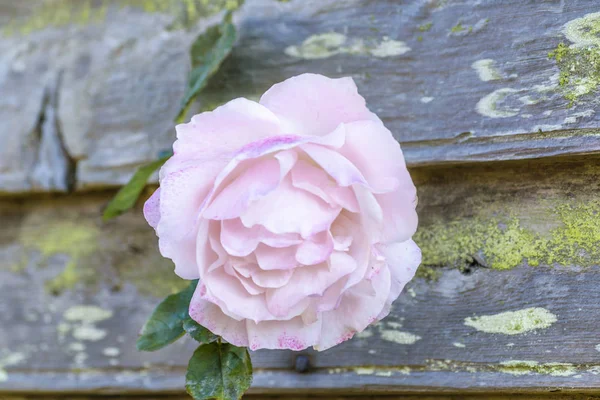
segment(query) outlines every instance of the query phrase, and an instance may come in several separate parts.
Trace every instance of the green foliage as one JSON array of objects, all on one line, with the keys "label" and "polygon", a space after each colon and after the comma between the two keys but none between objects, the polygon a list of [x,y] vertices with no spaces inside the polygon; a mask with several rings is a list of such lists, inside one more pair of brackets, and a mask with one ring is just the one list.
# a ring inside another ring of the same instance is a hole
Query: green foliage
[{"label": "green foliage", "polygon": [[199,280],[194,280],[187,288],[180,292],[169,296],[158,305],[151,316],[142,329],[136,344],[138,350],[143,351],[154,351],[162,348],[172,343],[185,334],[184,323],[189,317],[188,309],[192,297]]},{"label": "green foliage", "polygon": [[183,326],[185,332],[189,334],[193,339],[202,344],[206,344],[211,343],[217,340],[218,336],[215,335],[207,329],[199,324],[190,317],[189,317],[184,321]]},{"label": "green foliage", "polygon": [[128,183],[120,189],[116,195],[106,207],[103,214],[103,218],[105,221],[111,219],[120,215],[134,206],[145,186],[149,177],[167,161],[170,156],[170,154],[157,160],[138,169]]},{"label": "green foliage", "polygon": [[201,345],[194,353],[189,363],[186,378],[186,390],[195,400],[206,400],[210,399],[223,400],[239,400],[252,383],[252,366],[250,357],[247,349],[219,341],[209,344]]},{"label": "green foliage", "polygon": [[182,122],[189,107],[194,100],[206,86],[211,78],[217,71],[222,63],[230,53],[237,37],[236,29],[232,22],[232,14],[230,10],[225,16],[221,24],[210,27],[203,34],[199,35],[193,44],[190,52],[192,64],[192,70],[189,77],[188,86],[182,102],[180,110],[175,120],[178,124]]}]

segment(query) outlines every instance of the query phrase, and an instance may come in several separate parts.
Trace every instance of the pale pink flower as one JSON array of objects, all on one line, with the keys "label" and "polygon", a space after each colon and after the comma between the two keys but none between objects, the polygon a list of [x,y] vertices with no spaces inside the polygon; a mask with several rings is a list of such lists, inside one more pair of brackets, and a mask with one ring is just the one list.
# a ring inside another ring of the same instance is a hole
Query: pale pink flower
[{"label": "pale pink flower", "polygon": [[345,341],[388,314],[392,303],[415,272],[421,260],[420,250],[411,238],[417,228],[416,191],[406,167],[400,146],[376,115],[369,111],[351,78],[331,79],[320,75],[304,74],[275,85],[257,103],[240,97],[212,111],[194,116],[188,124],[178,125],[173,157],[160,170],[160,187],[146,203],[143,214],[157,232],[161,254],[174,261],[176,274],[185,279],[201,279],[190,305],[190,315],[196,321],[234,345],[260,348],[300,350],[310,346],[323,350]]}]

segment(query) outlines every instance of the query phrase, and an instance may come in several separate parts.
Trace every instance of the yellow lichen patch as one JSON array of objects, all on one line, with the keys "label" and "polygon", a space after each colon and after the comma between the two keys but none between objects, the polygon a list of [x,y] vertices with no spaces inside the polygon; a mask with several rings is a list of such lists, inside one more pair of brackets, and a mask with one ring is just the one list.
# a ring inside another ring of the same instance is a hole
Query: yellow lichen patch
[{"label": "yellow lichen patch", "polygon": [[98,229],[93,225],[80,221],[58,220],[50,221],[32,221],[22,227],[20,239],[23,245],[30,248],[36,248],[46,257],[57,254],[66,254],[75,257],[93,252],[97,247],[97,240],[99,233]]},{"label": "yellow lichen patch", "polygon": [[396,330],[381,330],[380,333],[382,339],[391,342],[399,344],[410,345],[415,343],[422,338],[417,335],[407,332]]},{"label": "yellow lichen patch", "polygon": [[501,73],[496,69],[495,65],[495,61],[492,59],[482,59],[476,61],[472,63],[471,67],[475,70],[478,75],[480,80],[485,82],[490,81],[498,80],[502,79]]},{"label": "yellow lichen patch", "polygon": [[562,205],[542,211],[549,216],[545,221],[550,221],[550,217],[555,219],[555,226],[548,230],[540,232],[524,227],[518,217],[504,217],[498,216],[486,217],[484,213],[467,218],[458,218],[449,220],[438,220],[421,225],[414,238],[416,243],[421,247],[423,255],[424,274],[432,266],[464,267],[476,261],[482,261],[486,266],[501,270],[511,269],[526,262],[531,266],[545,265],[552,266],[563,266],[576,265],[584,267],[598,264],[600,257],[600,216],[600,203],[594,199],[590,201]]},{"label": "yellow lichen patch", "polygon": [[555,60],[560,70],[559,85],[570,106],[581,97],[595,92],[600,84],[600,12],[588,14],[580,18],[574,19],[565,25],[563,32],[571,44],[559,43],[554,51],[549,52],[548,57]]},{"label": "yellow lichen patch", "polygon": [[111,318],[114,313],[110,310],[101,308],[96,306],[88,305],[80,305],[71,307],[65,311],[64,318],[68,321],[79,321],[87,323],[93,323],[105,320]]},{"label": "yellow lichen patch", "polygon": [[0,359],[0,383],[7,381],[9,378],[8,372],[3,368],[15,365],[20,363],[26,359],[25,355],[22,353],[10,353]]},{"label": "yellow lichen patch", "polygon": [[65,289],[73,288],[80,280],[94,276],[89,268],[81,268],[79,264],[83,258],[89,256],[98,249],[99,229],[92,223],[84,221],[74,221],[66,219],[52,219],[48,220],[40,219],[34,217],[27,221],[22,227],[20,234],[20,241],[26,249],[39,251],[45,259],[58,254],[63,254],[70,257],[63,270],[58,276],[46,282],[46,288],[55,294]]},{"label": "yellow lichen patch", "polygon": [[362,55],[370,55],[380,58],[399,56],[411,50],[404,42],[391,39],[385,36],[380,40],[374,41],[368,41],[358,38],[349,38],[344,34],[333,32],[327,32],[310,36],[304,40],[301,44],[290,46],[285,49],[285,54],[292,57],[306,59],[322,59],[341,54]]},{"label": "yellow lichen patch", "polygon": [[481,115],[492,118],[506,118],[518,115],[519,109],[506,105],[506,99],[511,95],[519,92],[518,90],[511,88],[501,88],[492,92],[480,99],[476,105],[476,111]]},{"label": "yellow lichen patch", "polygon": [[[424,265],[460,267],[472,262],[475,255],[482,253],[486,261],[492,268],[501,269],[507,269],[517,266],[525,258],[534,258],[538,255],[536,236],[529,231],[521,227],[516,219],[511,220],[503,224],[497,219],[491,219],[486,222],[476,218],[470,218],[446,222],[438,221],[420,228],[415,235],[415,241],[422,249]],[[537,265],[537,260],[532,263]]]},{"label": "yellow lichen patch", "polygon": [[536,361],[526,360],[511,360],[507,361],[501,362],[499,367],[497,369],[501,372],[513,375],[544,374],[554,376],[570,376],[576,374],[576,369],[572,363],[561,363],[557,362],[545,363],[540,363]]},{"label": "yellow lichen patch", "polygon": [[562,205],[556,208],[556,212],[561,220],[562,225],[552,231],[548,247],[549,249],[545,262],[549,264],[556,263],[565,265],[569,262],[584,265],[591,263],[597,263],[600,259],[600,229],[600,203],[597,201],[592,201],[584,204],[568,205]]},{"label": "yellow lichen patch", "polygon": [[533,307],[515,311],[509,311],[491,315],[485,315],[477,317],[471,317],[465,318],[464,324],[482,332],[510,335],[520,334],[539,329],[547,328],[557,321],[556,316],[544,308]]}]

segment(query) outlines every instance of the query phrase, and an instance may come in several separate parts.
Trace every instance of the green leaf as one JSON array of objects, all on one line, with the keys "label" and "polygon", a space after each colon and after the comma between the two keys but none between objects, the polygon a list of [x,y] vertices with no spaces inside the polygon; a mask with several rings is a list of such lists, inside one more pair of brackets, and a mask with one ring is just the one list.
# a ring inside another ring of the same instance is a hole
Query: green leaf
[{"label": "green leaf", "polygon": [[154,351],[162,348],[175,341],[185,334],[184,321],[189,318],[188,310],[191,299],[198,283],[198,280],[194,280],[187,288],[180,292],[169,296],[162,301],[156,308],[151,316],[142,329],[136,344],[139,351]]},{"label": "green leaf", "polygon": [[209,27],[205,32],[197,37],[191,48],[190,52],[192,64],[192,70],[189,77],[188,86],[182,102],[180,110],[175,120],[178,123],[182,122],[189,107],[193,101],[204,88],[231,51],[236,39],[236,29],[231,20],[232,14],[230,10],[226,14],[221,24]]},{"label": "green leaf", "polygon": [[119,191],[106,207],[103,214],[103,218],[105,221],[111,219],[120,215],[134,206],[141,193],[146,185],[147,181],[154,171],[158,169],[169,159],[170,155],[167,155],[151,163],[141,167],[138,169],[128,183],[119,190]]},{"label": "green leaf", "polygon": [[215,335],[207,329],[199,324],[190,317],[189,317],[183,322],[183,327],[186,333],[187,333],[195,340],[202,344],[212,343],[218,339],[218,336]]},{"label": "green leaf", "polygon": [[227,343],[221,343],[220,341],[209,344],[201,345],[194,353],[188,365],[188,370],[186,376],[186,390],[196,400],[214,399],[219,400],[239,400],[252,383],[252,363],[247,349],[238,347]]}]

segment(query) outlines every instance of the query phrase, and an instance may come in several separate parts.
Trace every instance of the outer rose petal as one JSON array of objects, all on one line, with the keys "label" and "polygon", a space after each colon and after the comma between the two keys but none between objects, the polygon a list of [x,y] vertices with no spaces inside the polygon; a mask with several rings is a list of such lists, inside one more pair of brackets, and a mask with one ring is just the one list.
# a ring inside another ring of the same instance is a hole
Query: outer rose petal
[{"label": "outer rose petal", "polygon": [[288,79],[283,82],[274,85],[260,98],[260,103],[268,108],[276,114],[284,124],[284,130],[288,133],[302,135],[325,135],[332,131],[341,123],[363,120],[377,120],[376,116],[367,109],[364,98],[359,95],[354,81],[350,78],[331,79],[321,75],[311,74],[303,74]]},{"label": "outer rose petal", "polygon": [[368,325],[375,321],[380,314],[386,303],[390,289],[390,272],[384,267],[379,274],[374,277],[371,281],[364,280],[345,292],[338,308],[328,312],[323,313],[321,317],[322,323],[322,334],[319,343],[315,348],[319,351],[325,350],[351,338],[355,333],[363,331]]},{"label": "outer rose petal", "polygon": [[286,321],[269,321],[261,322],[257,324],[252,321],[247,321],[247,329],[249,341],[249,349],[254,350],[261,348],[272,349],[288,349],[296,351],[302,350],[313,345],[318,342],[321,331],[321,322],[319,321],[309,325],[304,324],[301,317],[297,317]]},{"label": "outer rose petal", "polygon": [[158,188],[144,204],[143,213],[145,218],[149,225],[156,229],[157,226],[160,220],[160,188]]},{"label": "outer rose petal", "polygon": [[[159,206],[160,218],[156,227],[156,232],[159,239],[159,246],[161,253],[164,257],[172,259],[175,264],[175,273],[183,279],[195,279],[199,278],[195,252],[195,242],[198,226],[195,222],[200,204],[208,192],[213,176],[212,172],[219,162],[214,160],[173,172],[163,177],[161,182]],[[175,155],[168,162],[176,163],[177,159]]]},{"label": "outer rose petal", "polygon": [[205,112],[191,118],[191,123],[181,124],[176,127],[178,140],[174,144],[173,148],[176,155],[190,155],[194,157],[201,155],[209,155],[211,158],[224,153],[230,156],[242,147],[250,143],[267,137],[276,136],[282,133],[279,119],[267,108],[255,102],[242,98],[237,98],[221,106],[210,112]]},{"label": "outer rose petal", "polygon": [[405,285],[414,277],[417,269],[421,262],[421,250],[412,239],[399,243],[394,243],[387,245],[379,245],[378,249],[384,257],[391,274],[391,287],[389,296],[386,303],[387,312],[384,307],[385,314],[377,317],[381,319],[387,315],[393,301],[397,299]]},{"label": "outer rose petal", "polygon": [[191,300],[189,310],[190,317],[200,324],[208,329],[212,332],[225,338],[228,342],[237,346],[248,346],[248,339],[246,331],[246,325],[245,321],[238,321],[224,314],[218,306],[210,302],[203,299],[203,293],[206,289],[203,285],[199,284]]},{"label": "outer rose petal", "polygon": [[[415,209],[416,205],[416,189],[408,172],[400,146],[389,131],[380,123],[369,121],[361,121],[346,125],[346,143],[339,151],[348,158],[363,174],[371,186],[382,188],[396,182],[396,186],[391,192],[376,194],[376,198],[382,209],[385,223],[382,240],[386,242],[401,242],[410,238],[416,231],[418,220]],[[377,155],[377,162],[373,162],[372,157],[373,153]]]}]

